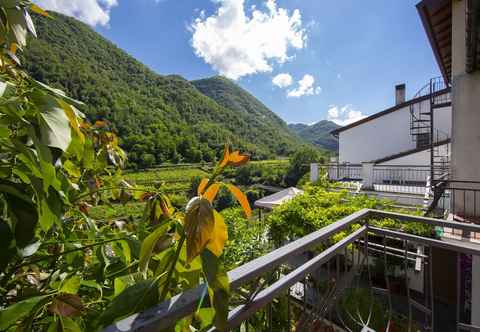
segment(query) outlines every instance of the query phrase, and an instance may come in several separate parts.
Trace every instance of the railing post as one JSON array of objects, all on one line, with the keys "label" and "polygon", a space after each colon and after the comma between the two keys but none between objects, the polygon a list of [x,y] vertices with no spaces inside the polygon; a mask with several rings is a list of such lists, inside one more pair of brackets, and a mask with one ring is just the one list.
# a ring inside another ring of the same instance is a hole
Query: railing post
[{"label": "railing post", "polygon": [[362,165],[362,188],[367,189],[373,189],[374,187],[374,163],[370,162],[363,162]]},{"label": "railing post", "polygon": [[319,168],[317,163],[311,163],[310,166],[310,182],[314,183],[318,181],[319,177]]},{"label": "railing post", "polygon": [[471,313],[471,324],[476,326],[480,325],[480,295],[479,297],[480,291],[480,256],[472,255],[472,282],[471,291],[472,301],[471,306],[472,304]]}]

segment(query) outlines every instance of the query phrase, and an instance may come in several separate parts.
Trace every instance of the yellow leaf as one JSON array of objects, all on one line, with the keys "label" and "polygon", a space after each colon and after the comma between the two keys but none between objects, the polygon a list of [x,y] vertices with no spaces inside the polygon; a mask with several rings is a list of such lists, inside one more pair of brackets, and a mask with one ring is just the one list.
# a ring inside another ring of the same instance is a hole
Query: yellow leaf
[{"label": "yellow leaf", "polygon": [[222,160],[220,164],[219,165],[220,168],[226,167],[227,166],[229,162],[230,154],[228,145],[225,145],[224,151],[224,155]]},{"label": "yellow leaf", "polygon": [[197,189],[197,192],[198,196],[201,196],[204,192],[207,185],[209,181],[209,179],[205,178],[203,178],[200,183]]},{"label": "yellow leaf", "polygon": [[200,197],[194,197],[187,205],[185,217],[184,219],[187,249],[187,262],[190,262],[201,253],[212,237],[215,222],[214,219],[214,211],[210,203],[207,199]]},{"label": "yellow leaf", "polygon": [[251,218],[252,211],[249,203],[247,198],[239,188],[233,185],[227,183],[227,187],[241,205],[247,218]]},{"label": "yellow leaf", "polygon": [[233,166],[241,166],[245,164],[249,161],[250,157],[247,155],[241,155],[239,151],[234,151],[234,152],[230,154],[229,160],[229,164],[230,164]]},{"label": "yellow leaf", "polygon": [[214,228],[211,240],[208,242],[207,247],[212,253],[218,257],[220,256],[224,248],[225,244],[228,239],[227,227],[222,216],[218,212],[214,210]]},{"label": "yellow leaf", "polygon": [[10,51],[14,54],[16,54],[18,47],[19,46],[15,43],[11,43],[10,47]]},{"label": "yellow leaf", "polygon": [[210,186],[203,195],[203,197],[207,199],[212,204],[220,188],[220,184],[216,183]]},{"label": "yellow leaf", "polygon": [[30,11],[31,10],[36,13],[46,17],[50,16],[49,15],[45,10],[38,6],[34,4],[33,3],[30,7]]},{"label": "yellow leaf", "polygon": [[104,121],[97,120],[95,123],[95,127],[100,128],[106,127],[107,123]]},{"label": "yellow leaf", "polygon": [[169,199],[166,195],[162,195],[160,198],[159,203],[160,208],[163,214],[163,217],[168,218],[170,218],[172,215],[174,211],[174,209]]}]

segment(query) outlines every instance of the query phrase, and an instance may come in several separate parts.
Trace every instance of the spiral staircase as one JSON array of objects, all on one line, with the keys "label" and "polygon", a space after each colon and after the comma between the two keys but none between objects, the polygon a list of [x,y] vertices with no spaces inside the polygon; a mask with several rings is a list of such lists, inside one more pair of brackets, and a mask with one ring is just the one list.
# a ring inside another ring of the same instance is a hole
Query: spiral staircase
[{"label": "spiral staircase", "polygon": [[413,98],[425,98],[420,102],[410,105],[410,131],[413,141],[417,143],[417,147],[429,147],[430,155],[430,173],[429,190],[430,202],[426,208],[428,214],[435,208],[443,192],[450,173],[450,154],[448,142],[450,135],[435,127],[435,110],[437,109],[451,106],[451,95],[448,91],[449,86],[441,77],[432,78]]}]

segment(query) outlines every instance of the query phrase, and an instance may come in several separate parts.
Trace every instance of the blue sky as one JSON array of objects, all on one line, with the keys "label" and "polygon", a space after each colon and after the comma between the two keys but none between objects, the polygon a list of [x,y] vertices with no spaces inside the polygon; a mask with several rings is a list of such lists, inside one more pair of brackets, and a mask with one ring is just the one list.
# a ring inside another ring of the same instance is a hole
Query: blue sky
[{"label": "blue sky", "polygon": [[415,7],[418,0],[389,1],[381,0],[342,0],[332,1],[310,0],[70,0],[37,0],[41,5],[79,18],[92,26],[104,36],[160,74],[179,74],[190,80],[221,74],[231,77],[289,123],[297,122],[310,123],[329,118],[343,125],[394,105],[394,84],[407,83],[407,96],[412,96],[429,78],[440,75]]}]

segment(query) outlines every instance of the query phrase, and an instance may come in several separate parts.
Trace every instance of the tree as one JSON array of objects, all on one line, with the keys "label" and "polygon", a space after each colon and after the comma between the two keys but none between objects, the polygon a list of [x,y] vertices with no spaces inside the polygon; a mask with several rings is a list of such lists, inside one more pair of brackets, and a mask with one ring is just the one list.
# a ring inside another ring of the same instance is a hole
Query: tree
[{"label": "tree", "polygon": [[289,168],[285,177],[285,183],[289,186],[296,186],[298,182],[303,176],[309,172],[310,164],[316,162],[320,162],[324,160],[320,153],[317,149],[305,146],[299,149],[295,152],[290,160],[290,164]]},{"label": "tree", "polygon": [[141,165],[144,167],[151,167],[154,165],[155,165],[156,160],[154,155],[147,153],[146,153],[142,155],[141,160]]}]

